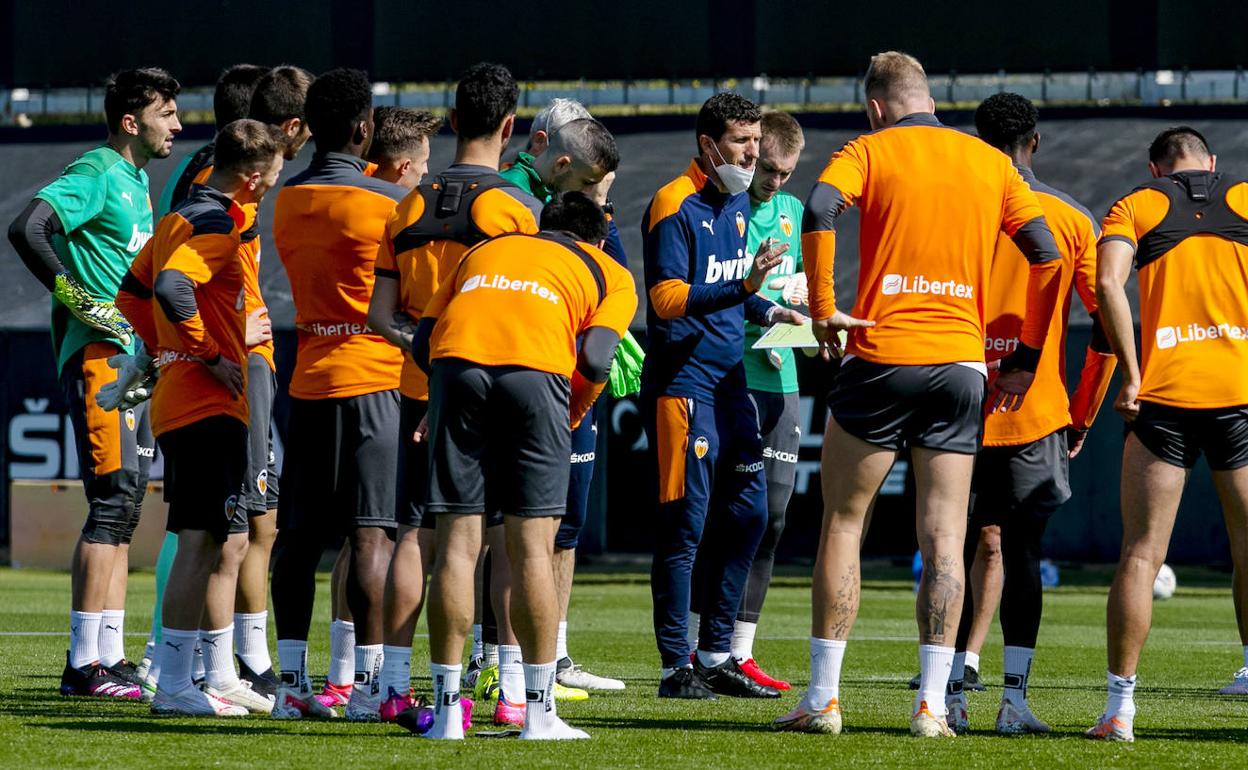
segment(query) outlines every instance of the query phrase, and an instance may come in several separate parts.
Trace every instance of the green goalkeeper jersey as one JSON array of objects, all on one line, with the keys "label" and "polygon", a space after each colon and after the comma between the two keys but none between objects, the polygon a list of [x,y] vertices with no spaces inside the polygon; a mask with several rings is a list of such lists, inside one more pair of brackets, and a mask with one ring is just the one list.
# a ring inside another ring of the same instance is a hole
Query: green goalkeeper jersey
[{"label": "green goalkeeper jersey", "polygon": [[[781,190],[767,203],[752,202],[748,233],[748,254],[752,257],[765,239],[772,238],[788,244],[789,248],[782,258],[782,262],[768,276],[758,294],[783,305],[782,288],[771,289],[771,284],[781,278],[793,275],[803,270],[800,241],[803,205],[799,199]],[[789,393],[798,391],[798,384],[794,349],[775,349],[782,359],[779,369],[768,360],[767,351],[751,349],[764,330],[758,326],[745,322],[745,347],[743,359],[749,389],[777,393]]]},{"label": "green goalkeeper jersey", "polygon": [[[36,197],[48,203],[57,214],[66,235],[55,238],[54,246],[63,265],[95,301],[112,303],[132,261],[153,234],[153,217],[147,174],[122,157],[116,150],[106,145],[89,151],[71,163],[59,177],[40,191]],[[58,372],[69,357],[93,341],[109,341],[133,353],[133,344],[124,347],[117,338],[82,324],[59,302],[53,298],[51,327]]]}]

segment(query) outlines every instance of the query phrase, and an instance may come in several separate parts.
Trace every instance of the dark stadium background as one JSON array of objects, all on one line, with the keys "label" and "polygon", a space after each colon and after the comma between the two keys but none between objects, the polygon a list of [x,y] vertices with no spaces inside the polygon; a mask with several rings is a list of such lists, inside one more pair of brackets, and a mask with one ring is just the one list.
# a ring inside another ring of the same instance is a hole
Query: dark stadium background
[{"label": "dark stadium background", "polygon": [[[152,2],[47,4],[0,0],[0,88],[98,85],[110,70],[159,63],[189,85],[210,85],[221,68],[236,61],[291,62],[319,71],[339,65],[363,67],[378,81],[451,81],[463,67],[483,57],[507,64],[522,79],[697,78],[858,75],[876,50],[896,47],[917,54],[931,73],[1134,71],[1138,69],[1234,69],[1248,58],[1248,3],[1219,4],[1216,21],[1178,1],[1061,0],[1029,5],[979,2],[856,4],[801,0],[591,4],[558,0],[505,12],[496,2],[460,1],[452,18],[439,3],[382,0],[293,4],[268,0],[212,2],[178,6]],[[1248,108],[1240,106],[1102,107],[1042,108],[1042,147],[1035,164],[1039,178],[1070,193],[1100,217],[1112,201],[1146,178],[1145,147],[1159,129],[1188,121],[1206,133],[1226,173],[1248,175]],[[46,332],[47,293],[29,276],[6,241],[0,244],[0,440],[4,453],[0,485],[15,477],[56,477],[63,473],[68,440]],[[1122,444],[1121,422],[1107,405],[1085,451],[1072,467],[1074,496],[1049,529],[1048,554],[1063,560],[1114,560],[1118,549],[1118,456]],[[603,402],[599,448],[610,464],[595,490],[597,514],[586,537],[586,550],[647,551],[650,473],[639,462],[639,425],[632,404]],[[693,152],[692,116],[605,117],[618,139],[623,163],[612,195],[634,273],[641,278],[640,216],[655,189],[683,170]],[[7,225],[36,191],[76,156],[103,138],[102,126],[0,128],[0,222]],[[1174,539],[1173,562],[1225,562],[1227,552],[1218,504],[1203,462],[1189,488]],[[861,112],[801,114],[808,145],[788,190],[803,198],[830,153],[867,127]],[[867,547],[873,555],[902,556],[914,551],[910,484],[900,471],[887,483]],[[279,362],[286,375],[294,353],[289,289],[271,240],[271,205],[262,209],[262,287],[278,328]],[[789,559],[810,558],[818,535],[818,475],[809,475],[808,491],[795,497],[781,551]],[[804,473],[817,464],[828,367],[808,360],[802,379],[810,416],[801,456]],[[856,213],[841,225],[838,255],[839,294],[848,304],[856,277]],[[208,139],[206,126],[188,127],[171,158],[147,166],[155,199],[178,159]],[[1076,377],[1089,329],[1077,299],[1067,350],[1070,376]],[[454,139],[445,133],[434,141],[430,168],[436,172],[450,162]],[[8,495],[0,490],[0,544],[8,540]],[[967,128],[969,112],[941,112],[944,121]],[[566,29],[599,30],[597,37],[566,36]],[[285,174],[303,169],[311,155],[307,151]],[[58,44],[45,44],[54,29]]]}]

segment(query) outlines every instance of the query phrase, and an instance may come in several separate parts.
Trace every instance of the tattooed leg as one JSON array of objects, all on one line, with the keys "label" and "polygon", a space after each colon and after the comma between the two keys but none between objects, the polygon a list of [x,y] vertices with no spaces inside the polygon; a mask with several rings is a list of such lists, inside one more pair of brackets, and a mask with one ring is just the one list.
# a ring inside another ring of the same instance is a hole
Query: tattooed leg
[{"label": "tattooed leg", "polygon": [[964,564],[963,553],[968,513],[970,485],[974,456],[916,448],[911,452],[916,481],[917,503],[916,533],[924,563],[924,574],[916,604],[916,615],[921,643],[952,647],[956,641],[964,594]]},{"label": "tattooed leg", "polygon": [[812,582],[812,636],[823,639],[846,640],[858,612],[860,588],[859,548],[868,508],[894,461],[896,452],[861,441],[845,432],[830,418],[825,433],[822,461],[822,484],[825,507],[819,547]]}]

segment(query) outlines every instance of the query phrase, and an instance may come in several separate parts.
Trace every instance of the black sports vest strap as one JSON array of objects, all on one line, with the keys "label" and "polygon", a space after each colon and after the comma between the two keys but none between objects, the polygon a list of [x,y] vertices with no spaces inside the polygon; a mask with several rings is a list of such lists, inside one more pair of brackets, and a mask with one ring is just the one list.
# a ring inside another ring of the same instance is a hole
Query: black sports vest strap
[{"label": "black sports vest strap", "polygon": [[597,291],[597,300],[595,308],[601,305],[605,297],[606,291],[606,281],[600,265],[576,242],[575,238],[565,232],[544,231],[535,235],[520,233],[508,233],[500,235],[483,242],[465,253],[456,267],[455,275],[450,280],[458,281],[458,275],[463,266],[474,251],[485,243],[511,237],[534,237],[557,243],[577,255],[585,265],[594,280]]},{"label": "black sports vest strap", "polygon": [[396,254],[419,248],[437,240],[452,240],[470,248],[488,237],[474,222],[471,215],[472,205],[476,198],[488,190],[500,188],[521,188],[497,175],[484,174],[479,177],[465,177],[444,174],[437,176],[431,184],[419,186],[424,200],[432,202],[415,222],[401,230],[394,238],[394,250]]},{"label": "black sports vest strap", "polygon": [[547,231],[539,233],[536,237],[558,243],[571,251],[581,259],[591,274],[596,285],[598,297],[595,307],[600,306],[606,295],[606,281],[600,265],[576,241],[572,236],[562,232]]},{"label": "black sports vest strap", "polygon": [[1167,196],[1170,207],[1160,223],[1139,239],[1135,260],[1136,268],[1140,269],[1167,254],[1188,238],[1199,235],[1214,235],[1248,246],[1248,220],[1236,213],[1228,204],[1226,197],[1230,189],[1244,181],[1213,172],[1182,172],[1152,180],[1136,189],[1154,189]]}]

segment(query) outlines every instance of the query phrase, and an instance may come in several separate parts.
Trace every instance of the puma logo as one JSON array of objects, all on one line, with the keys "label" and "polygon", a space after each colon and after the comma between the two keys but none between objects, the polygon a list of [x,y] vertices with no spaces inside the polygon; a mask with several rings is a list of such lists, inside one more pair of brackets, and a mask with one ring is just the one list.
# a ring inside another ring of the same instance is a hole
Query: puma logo
[{"label": "puma logo", "polygon": [[176,644],[169,641],[165,641],[164,644],[170,647],[176,651],[176,652],[180,652],[185,643]]},{"label": "puma logo", "polygon": [[218,640],[204,638],[200,640],[202,645],[203,644],[209,645],[216,649]]},{"label": "puma logo", "polygon": [[129,192],[122,192],[121,197],[128,202],[132,206],[134,205],[131,193]]},{"label": "puma logo", "polygon": [[252,630],[257,631],[264,632],[265,630],[263,627],[259,626],[254,626],[253,624]]},{"label": "puma logo", "polygon": [[714,236],[713,221],[701,220],[701,227],[708,230],[712,236]]},{"label": "puma logo", "polygon": [[119,632],[119,626],[109,625],[105,624],[107,625],[104,626],[106,630],[110,630],[115,632]]}]

